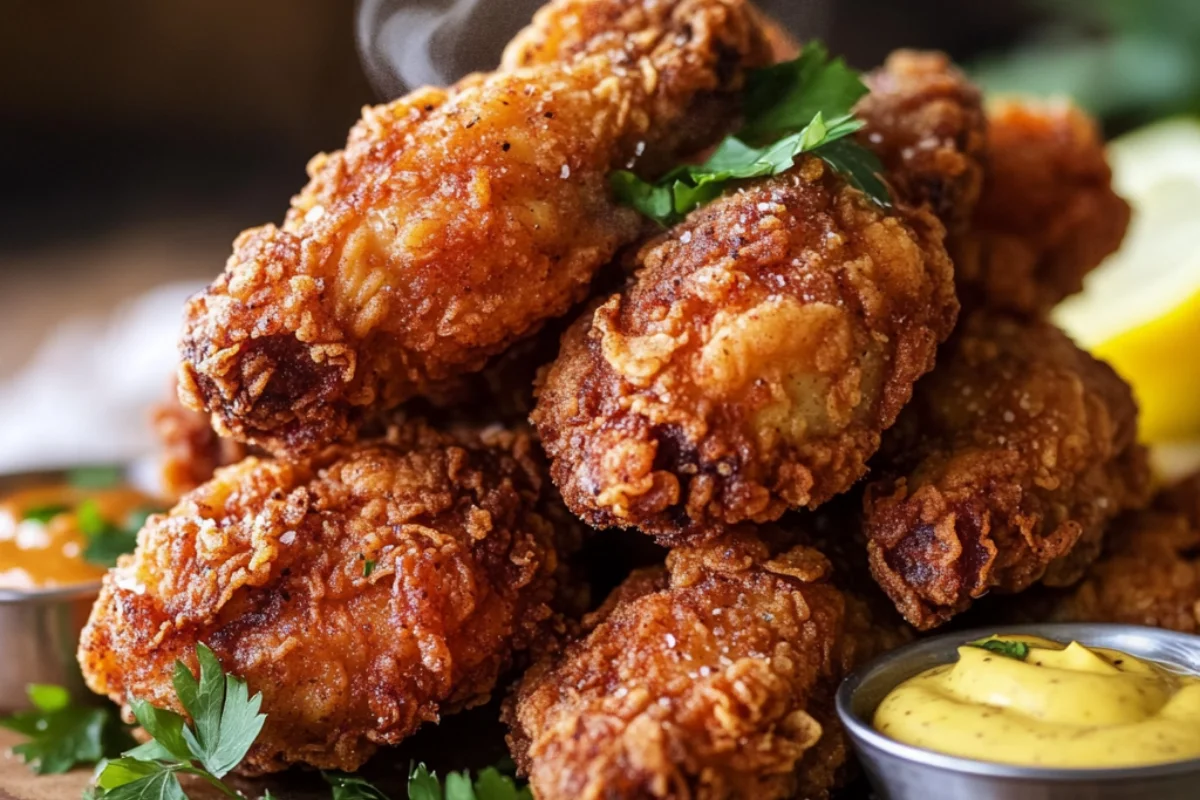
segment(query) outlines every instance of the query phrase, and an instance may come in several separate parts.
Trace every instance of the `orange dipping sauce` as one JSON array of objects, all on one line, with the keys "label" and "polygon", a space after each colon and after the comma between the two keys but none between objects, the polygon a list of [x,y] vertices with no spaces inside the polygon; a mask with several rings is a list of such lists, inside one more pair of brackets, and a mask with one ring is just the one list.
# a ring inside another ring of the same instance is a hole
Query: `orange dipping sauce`
[{"label": "orange dipping sauce", "polygon": [[[91,489],[62,485],[21,490],[0,501],[0,590],[31,590],[85,584],[99,581],[106,571],[103,561],[114,556],[120,544],[130,541],[143,516],[159,505],[150,497],[130,487]],[[94,546],[98,537],[104,540]]]}]

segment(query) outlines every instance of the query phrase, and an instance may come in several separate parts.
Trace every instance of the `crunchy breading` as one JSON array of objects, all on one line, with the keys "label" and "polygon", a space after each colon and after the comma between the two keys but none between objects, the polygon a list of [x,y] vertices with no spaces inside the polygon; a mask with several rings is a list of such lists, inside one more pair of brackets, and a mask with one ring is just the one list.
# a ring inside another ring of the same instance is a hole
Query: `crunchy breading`
[{"label": "crunchy breading", "polygon": [[962,231],[969,222],[983,185],[986,120],[981,93],[943,53],[899,50],[890,55],[883,66],[865,76],[870,92],[859,103],[855,111],[867,125],[859,135],[861,142],[876,151],[883,162],[889,182],[904,201],[913,205],[928,204],[952,234]]},{"label": "crunchy breading", "polygon": [[923,630],[941,624],[989,591],[1018,592],[1039,581],[1060,587],[1078,580],[1099,552],[1105,525],[1121,511],[1143,504],[1149,488],[1145,451],[1136,443],[1136,407],[1129,388],[1108,366],[1090,357],[1050,324],[979,311],[969,316],[940,354],[937,368],[917,386],[913,400],[887,438],[874,466],[879,475],[867,486],[864,509],[872,573],[909,622]]},{"label": "crunchy breading", "polygon": [[[641,231],[641,215],[614,202],[607,180],[613,168],[631,167],[650,174],[717,138],[734,117],[745,69],[770,61],[759,17],[746,0],[673,0],[647,5],[639,0],[586,0],[586,8],[636,9],[641,29],[623,29],[615,39],[605,30],[565,60],[471,77],[449,90],[423,89],[394,102],[365,110],[343,150],[310,162],[310,183],[294,200],[282,229],[269,225],[242,233],[223,275],[187,305],[180,374],[181,396],[190,407],[211,411],[218,432],[277,451],[300,453],[352,436],[365,413],[390,408],[457,375],[480,369],[488,359],[584,298],[593,274]],[[572,13],[577,0],[563,0],[538,17]]]},{"label": "crunchy breading", "polygon": [[1094,119],[1067,101],[1011,100],[989,105],[984,189],[968,233],[949,241],[964,306],[977,306],[1028,314],[1044,313],[1063,298],[1082,289],[1083,277],[1120,245],[1130,221],[1130,206],[1114,192],[1103,140]]},{"label": "crunchy breading", "polygon": [[790,507],[816,506],[853,485],[910,394],[914,381],[932,367],[936,347],[952,328],[957,310],[950,262],[942,245],[943,227],[927,210],[881,209],[815,158],[806,158],[788,174],[750,184],[702,208],[642,249],[628,287],[584,314],[564,337],[559,358],[543,376],[533,420],[553,461],[552,473],[569,508],[594,526],[636,526],[669,544],[719,534],[725,525],[774,520]]},{"label": "crunchy breading", "polygon": [[562,541],[543,505],[544,472],[529,435],[496,430],[447,434],[412,423],[382,439],[328,450],[310,462],[279,462],[252,458],[221,471],[165,515],[153,517],[140,535],[137,551],[109,573],[80,643],[79,659],[89,687],[122,705],[137,697],[164,708],[180,710],[170,678],[176,658],[194,665],[194,648],[200,641],[213,648],[225,669],[246,679],[252,692],[262,692],[267,723],[240,769],[249,774],[277,771],[294,764],[353,771],[381,745],[398,743],[427,721],[485,701],[515,657],[557,625],[553,610]]},{"label": "crunchy breading", "polygon": [[512,750],[540,800],[599,800],[603,798],[754,798],[825,797],[845,774],[848,747],[833,710],[833,692],[845,671],[865,655],[856,651],[854,632],[872,627],[862,604],[851,604],[828,582],[829,562],[817,551],[803,546],[774,552],[748,528],[696,548],[679,548],[669,554],[667,568],[638,571],[584,622],[584,636],[529,670],[506,709]]}]

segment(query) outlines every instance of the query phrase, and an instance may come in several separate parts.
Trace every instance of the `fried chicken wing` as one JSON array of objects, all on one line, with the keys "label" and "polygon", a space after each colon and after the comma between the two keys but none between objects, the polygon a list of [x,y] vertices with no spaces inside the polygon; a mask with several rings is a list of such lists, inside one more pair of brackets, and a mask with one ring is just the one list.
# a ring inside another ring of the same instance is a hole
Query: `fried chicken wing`
[{"label": "fried chicken wing", "polygon": [[747,68],[767,63],[771,55],[757,16],[745,0],[585,0],[563,0],[539,17],[542,21],[580,9],[616,9],[647,27],[621,29],[618,37],[602,31],[566,60],[468,78],[450,90],[424,89],[383,106],[366,109],[342,152],[317,157],[309,164],[310,183],[294,200],[282,229],[271,225],[243,232],[221,278],[187,304],[180,373],[181,396],[190,407],[211,411],[218,432],[277,451],[304,452],[351,435],[364,412],[390,408],[456,375],[477,370],[492,356],[583,299],[593,274],[642,229],[640,215],[615,203],[606,180],[612,169],[631,166],[647,174],[673,163],[686,151],[712,142],[735,117],[737,92]]},{"label": "fried chicken wing", "polygon": [[1081,288],[1084,276],[1120,245],[1130,221],[1131,208],[1111,187],[1111,172],[1097,125],[1086,113],[1065,101],[1022,101],[999,102],[989,107],[986,155],[988,167],[983,192],[969,232],[951,240],[963,304],[1024,313],[1041,313]]},{"label": "fried chicken wing", "polygon": [[986,119],[980,91],[942,53],[901,50],[891,54],[882,67],[865,76],[870,92],[859,103],[855,111],[867,125],[859,135],[862,142],[876,151],[883,162],[890,183],[901,198],[913,205],[928,204],[952,234],[961,232],[969,222],[983,185]]},{"label": "fried chicken wing", "polygon": [[846,598],[828,582],[829,562],[813,548],[797,547],[774,553],[746,528],[697,548],[679,548],[669,555],[666,569],[639,570],[584,622],[584,636],[529,670],[506,709],[514,755],[541,800],[592,800],[626,798],[755,799],[824,797],[845,772],[848,748],[833,709],[833,693],[843,673],[864,654],[856,650],[855,632],[872,626],[859,604],[848,611]]},{"label": "fried chicken wing", "polygon": [[913,382],[932,366],[936,345],[950,332],[957,310],[950,264],[942,244],[943,226],[926,210],[885,212],[811,157],[783,176],[755,182],[706,206],[641,250],[629,286],[582,316],[564,337],[559,358],[545,374],[532,418],[553,461],[552,473],[570,509],[594,526],[636,526],[670,544],[715,535],[726,525],[774,520],[790,507],[815,506],[853,485],[910,394]]},{"label": "fried chicken wing", "polygon": [[908,621],[922,630],[941,624],[989,591],[1018,592],[1039,581],[1059,586],[1075,582],[1099,552],[1105,525],[1120,512],[1144,503],[1149,482],[1145,452],[1136,442],[1136,408],[1129,388],[1108,366],[1090,357],[1047,321],[1026,321],[986,311],[970,314],[940,354],[937,368],[917,386],[913,400],[887,438],[875,465],[881,476],[867,485],[864,520],[873,574]]},{"label": "fried chicken wing", "polygon": [[153,518],[139,536],[139,548],[109,573],[80,643],[79,658],[89,687],[121,704],[140,697],[160,707],[179,709],[171,679],[173,662],[180,657],[194,667],[194,648],[200,641],[213,648],[225,669],[246,679],[252,692],[262,692],[267,723],[240,770],[250,774],[280,770],[294,763],[347,771],[359,767],[380,745],[397,743],[426,722],[485,701],[510,663],[556,623],[552,610],[562,537],[542,508],[543,469],[529,435],[495,430],[450,435],[411,422],[383,439],[327,450],[311,462],[277,462],[253,458],[219,471],[214,479],[183,499],[169,514]]}]

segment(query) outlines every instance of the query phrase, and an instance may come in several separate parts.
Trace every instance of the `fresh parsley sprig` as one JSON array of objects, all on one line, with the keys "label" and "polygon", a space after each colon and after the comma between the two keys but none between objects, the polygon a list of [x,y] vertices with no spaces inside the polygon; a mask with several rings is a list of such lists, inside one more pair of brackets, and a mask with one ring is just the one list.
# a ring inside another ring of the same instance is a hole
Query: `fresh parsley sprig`
[{"label": "fresh parsley sprig", "polygon": [[992,638],[970,642],[967,646],[982,649],[1010,658],[1020,661],[1026,661],[1031,649],[1030,645],[1024,642],[1016,641],[1010,641]]},{"label": "fresh parsley sprig", "polygon": [[36,775],[64,774],[78,765],[93,764],[128,747],[133,741],[122,724],[114,707],[82,707],[72,704],[68,691],[61,686],[34,684],[26,689],[34,709],[0,719],[0,726],[26,736],[29,740],[13,747],[12,751],[26,763]]},{"label": "fresh parsley sprig", "polygon": [[674,223],[691,211],[717,198],[736,181],[778,175],[793,167],[801,153],[813,153],[845,177],[849,183],[882,206],[891,204],[887,187],[879,177],[883,167],[872,152],[847,138],[862,128],[864,123],[853,116],[853,106],[868,90],[858,74],[840,58],[832,59],[824,45],[815,41],[807,44],[797,59],[750,73],[744,99],[745,123],[736,135],[727,137],[704,163],[678,167],[654,182],[646,182],[630,171],[616,171],[609,179],[617,200],[634,208],[665,226]]},{"label": "fresh parsley sprig", "polygon": [[[411,768],[407,789],[408,800],[532,800],[532,791],[526,786],[518,786],[514,780],[493,767],[481,770],[473,782],[468,772],[451,772],[446,775],[444,782],[440,781],[435,773],[428,770],[423,763]],[[371,796],[366,796],[362,800],[376,800]],[[360,800],[355,796],[344,800]]]},{"label": "fresh parsley sprig", "polygon": [[137,720],[153,738],[144,744],[126,752],[123,757],[105,765],[96,778],[96,796],[109,800],[187,800],[177,776],[184,774],[198,776],[231,798],[241,796],[220,780],[242,761],[263,727],[266,716],[260,713],[262,694],[250,695],[244,681],[223,671],[214,653],[201,643],[195,650],[201,671],[198,680],[183,662],[176,662],[173,683],[178,699],[191,718],[191,722],[176,712],[158,708],[143,700],[135,700],[130,704]]}]

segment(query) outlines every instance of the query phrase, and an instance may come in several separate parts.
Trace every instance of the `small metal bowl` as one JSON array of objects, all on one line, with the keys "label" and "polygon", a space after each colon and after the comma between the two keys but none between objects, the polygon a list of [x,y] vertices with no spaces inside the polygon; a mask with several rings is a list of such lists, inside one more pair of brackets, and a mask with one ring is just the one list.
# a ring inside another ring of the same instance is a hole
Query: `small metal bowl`
[{"label": "small metal bowl", "polygon": [[1200,796],[1200,759],[1131,768],[1086,769],[1038,768],[986,762],[941,754],[895,741],[873,729],[871,720],[880,702],[899,683],[927,669],[954,661],[960,645],[997,633],[1033,635],[1064,642],[1073,640],[1085,645],[1114,649],[1200,675],[1200,637],[1138,626],[1099,624],[1042,624],[958,632],[923,640],[887,654],[851,675],[840,687],[837,697],[837,711],[855,746],[860,760],[880,800],[1164,800],[1194,800]]},{"label": "small metal bowl", "polygon": [[[76,699],[89,700],[95,698],[85,688],[76,659],[79,636],[100,590],[100,582],[33,590],[0,589],[0,715],[29,707],[27,685],[34,683],[56,684],[66,687]],[[73,469],[52,469],[0,475],[0,498],[27,488],[56,485],[67,481]],[[97,466],[122,472],[129,483],[152,493],[153,469],[140,462],[129,465],[85,465],[89,468]]]},{"label": "small metal bowl", "polygon": [[84,686],[76,658],[79,637],[101,586],[96,582],[61,588],[24,591],[0,590],[0,684],[0,713],[5,714],[28,707],[27,686],[33,683],[56,684],[66,687],[75,698],[88,698],[89,694]]}]

